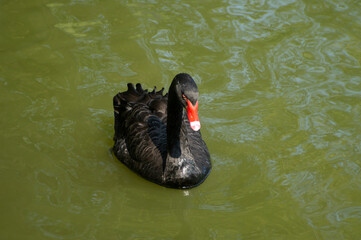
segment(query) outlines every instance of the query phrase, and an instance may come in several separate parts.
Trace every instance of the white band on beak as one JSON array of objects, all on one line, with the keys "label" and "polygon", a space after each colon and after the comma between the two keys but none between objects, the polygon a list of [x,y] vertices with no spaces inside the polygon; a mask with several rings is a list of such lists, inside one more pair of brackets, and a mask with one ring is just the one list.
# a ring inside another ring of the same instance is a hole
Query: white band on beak
[{"label": "white band on beak", "polygon": [[191,127],[194,131],[198,131],[199,130],[201,126],[199,121],[192,121],[194,122],[190,122],[190,125]]}]

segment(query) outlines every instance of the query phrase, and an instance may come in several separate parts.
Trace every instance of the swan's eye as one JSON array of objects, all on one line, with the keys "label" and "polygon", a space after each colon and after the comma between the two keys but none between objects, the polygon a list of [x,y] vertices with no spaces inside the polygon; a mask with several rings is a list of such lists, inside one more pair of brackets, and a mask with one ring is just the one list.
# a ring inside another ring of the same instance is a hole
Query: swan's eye
[{"label": "swan's eye", "polygon": [[183,93],[182,95],[183,99],[187,100],[187,98]]}]

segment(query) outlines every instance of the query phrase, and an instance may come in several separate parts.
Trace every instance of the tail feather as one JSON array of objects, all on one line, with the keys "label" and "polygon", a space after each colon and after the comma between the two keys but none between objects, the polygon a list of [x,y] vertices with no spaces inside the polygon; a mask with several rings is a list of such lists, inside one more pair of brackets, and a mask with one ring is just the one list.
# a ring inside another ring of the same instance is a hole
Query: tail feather
[{"label": "tail feather", "polygon": [[128,87],[127,91],[121,92],[114,96],[113,101],[114,114],[115,124],[114,123],[115,129],[115,134],[114,139],[117,139],[121,134],[121,128],[122,114],[132,109],[132,105],[129,103],[142,103],[149,106],[152,112],[158,116],[162,119],[166,116],[167,106],[167,101],[168,93],[163,96],[164,88],[158,91],[155,86],[149,93],[147,89],[143,89],[142,85],[138,82],[135,86],[131,83],[128,83],[127,86]]},{"label": "tail feather", "polygon": [[162,96],[163,96],[164,87],[163,89],[162,87],[162,89],[155,93]]},{"label": "tail feather", "polygon": [[139,94],[143,94],[148,92],[148,90],[144,90],[141,85],[142,84],[138,83],[136,85],[136,89]]}]

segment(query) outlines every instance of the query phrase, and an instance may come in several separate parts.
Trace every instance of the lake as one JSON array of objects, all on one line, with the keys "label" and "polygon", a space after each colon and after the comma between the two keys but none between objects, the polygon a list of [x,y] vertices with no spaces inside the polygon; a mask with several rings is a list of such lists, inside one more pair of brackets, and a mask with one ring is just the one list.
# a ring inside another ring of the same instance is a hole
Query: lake
[{"label": "lake", "polygon": [[[1,1],[0,7],[0,101],[1,107],[0,130],[1,226],[0,239],[88,239],[357,239],[361,238],[361,1],[322,0],[318,1],[274,0],[241,1],[233,0],[216,1],[68,0]],[[126,168],[112,153],[114,131],[112,98],[116,94],[127,89],[125,84],[141,82],[144,88],[168,88],[174,76],[181,72],[189,73],[197,83],[200,92],[199,115],[202,126],[201,132],[211,154],[213,169],[207,180],[198,187],[188,190],[168,189],[146,181]]]}]

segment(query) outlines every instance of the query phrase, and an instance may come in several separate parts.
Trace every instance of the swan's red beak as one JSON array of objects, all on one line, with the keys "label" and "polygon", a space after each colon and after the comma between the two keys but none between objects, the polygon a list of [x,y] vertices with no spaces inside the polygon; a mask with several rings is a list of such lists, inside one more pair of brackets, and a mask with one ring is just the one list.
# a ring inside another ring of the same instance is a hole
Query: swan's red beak
[{"label": "swan's red beak", "polygon": [[194,106],[188,99],[186,99],[187,105],[186,109],[191,128],[195,131],[198,131],[200,128],[201,127],[200,122],[199,120],[197,111],[198,107],[198,100]]}]

